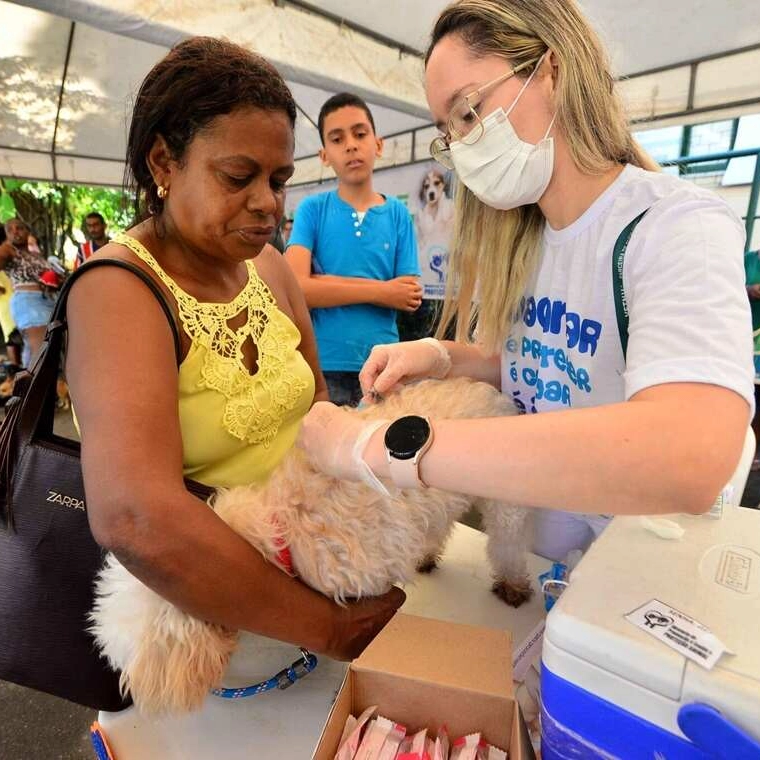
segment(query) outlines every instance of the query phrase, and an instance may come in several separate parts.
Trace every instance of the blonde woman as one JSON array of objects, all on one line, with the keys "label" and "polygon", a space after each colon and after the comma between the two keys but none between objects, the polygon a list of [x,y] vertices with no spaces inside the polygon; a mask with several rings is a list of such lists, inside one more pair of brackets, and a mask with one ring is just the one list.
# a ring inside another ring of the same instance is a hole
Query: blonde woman
[{"label": "blonde woman", "polygon": [[[606,52],[576,4],[569,0],[459,0],[445,9],[436,23],[426,58],[426,93],[440,135],[431,146],[433,156],[458,174],[457,218],[445,319],[457,321],[457,342],[422,341],[374,348],[361,374],[362,390],[384,394],[395,385],[420,378],[468,375],[500,387],[525,414],[505,419],[462,421],[431,420],[434,438],[423,422],[401,418],[372,435],[361,456],[352,445],[361,431],[349,415],[327,404],[317,404],[307,417],[301,442],[326,471],[356,480],[367,465],[381,478],[466,492],[538,507],[535,551],[556,560],[591,543],[612,514],[704,512],[730,477],[738,460],[753,404],[751,328],[743,278],[743,227],[727,206],[713,194],[661,172],[633,140],[615,90]],[[622,232],[643,213],[619,262],[620,283],[613,285],[613,254]],[[477,323],[477,343],[467,341]]]}]

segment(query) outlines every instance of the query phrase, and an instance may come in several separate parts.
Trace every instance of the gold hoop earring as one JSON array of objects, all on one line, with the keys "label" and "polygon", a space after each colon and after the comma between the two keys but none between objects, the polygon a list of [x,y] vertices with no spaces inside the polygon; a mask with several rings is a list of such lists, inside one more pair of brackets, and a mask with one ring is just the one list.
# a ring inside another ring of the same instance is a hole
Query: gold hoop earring
[{"label": "gold hoop earring", "polygon": [[163,200],[167,197],[168,193],[168,188],[166,188],[162,185],[158,185],[157,190],[157,194],[159,199]]}]

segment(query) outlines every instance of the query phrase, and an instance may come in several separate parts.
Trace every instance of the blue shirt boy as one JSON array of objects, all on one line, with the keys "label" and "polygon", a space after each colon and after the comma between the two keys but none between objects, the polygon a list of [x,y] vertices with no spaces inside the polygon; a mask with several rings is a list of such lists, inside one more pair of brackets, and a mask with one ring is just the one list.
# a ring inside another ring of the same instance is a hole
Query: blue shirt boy
[{"label": "blue shirt boy", "polygon": [[[305,198],[298,207],[288,245],[299,245],[311,251],[313,273],[386,280],[406,275],[420,276],[416,240],[411,217],[404,204],[389,196],[382,205],[372,206],[365,212],[358,212],[339,197],[337,191],[330,191]],[[311,313],[318,346],[321,368],[326,371],[359,372],[374,345],[399,341],[395,310],[370,304],[360,304],[312,309]]]}]

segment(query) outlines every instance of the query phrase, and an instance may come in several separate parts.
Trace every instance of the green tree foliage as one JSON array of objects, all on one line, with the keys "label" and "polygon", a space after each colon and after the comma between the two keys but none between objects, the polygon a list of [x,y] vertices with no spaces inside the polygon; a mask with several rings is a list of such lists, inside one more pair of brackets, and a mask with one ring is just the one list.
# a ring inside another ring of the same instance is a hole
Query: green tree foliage
[{"label": "green tree foliage", "polygon": [[75,229],[83,230],[84,218],[87,213],[100,212],[111,229],[124,229],[131,225],[132,199],[121,190],[98,187],[26,181],[0,177],[0,222],[16,215],[29,224],[46,254],[54,254],[63,259],[63,246],[67,239],[76,244]]}]

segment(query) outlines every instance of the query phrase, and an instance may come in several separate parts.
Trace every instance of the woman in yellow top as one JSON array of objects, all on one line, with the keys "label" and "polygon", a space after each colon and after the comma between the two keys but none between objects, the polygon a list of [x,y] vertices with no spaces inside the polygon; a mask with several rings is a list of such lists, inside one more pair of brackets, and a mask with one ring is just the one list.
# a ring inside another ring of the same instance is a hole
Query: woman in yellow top
[{"label": "woman in yellow top", "polygon": [[268,62],[229,42],[196,37],[179,44],[146,76],[134,105],[127,157],[144,220],[99,250],[94,258],[119,258],[142,267],[162,286],[181,328],[183,358],[178,377],[171,331],[155,298],[134,275],[113,267],[96,268],[74,285],[68,305],[69,338],[66,374],[81,429],[83,466],[90,524],[95,538],[144,583],[195,617],[312,649],[342,660],[355,657],[384,625],[404,599],[401,591],[341,608],[267,562],[203,503],[184,489],[183,474],[213,486],[230,486],[265,480],[295,441],[301,419],[315,399],[327,399],[305,301],[284,260],[268,243],[283,213],[285,184],[293,173],[295,104],[282,78]]}]

